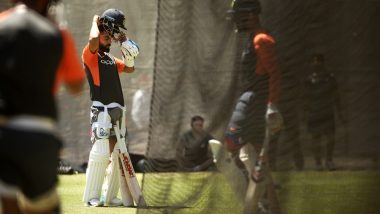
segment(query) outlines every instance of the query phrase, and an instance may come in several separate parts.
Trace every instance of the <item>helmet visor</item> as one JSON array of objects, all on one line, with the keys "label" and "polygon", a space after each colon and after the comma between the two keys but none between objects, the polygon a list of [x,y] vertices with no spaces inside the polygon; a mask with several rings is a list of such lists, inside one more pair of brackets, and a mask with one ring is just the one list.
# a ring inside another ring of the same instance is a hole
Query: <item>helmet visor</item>
[{"label": "helmet visor", "polygon": [[126,28],[123,26],[118,25],[115,23],[113,18],[108,16],[105,16],[100,19],[100,25],[102,29],[103,30],[107,32],[111,37],[115,38],[116,37],[114,36],[119,37],[119,35],[123,33],[125,34]]}]

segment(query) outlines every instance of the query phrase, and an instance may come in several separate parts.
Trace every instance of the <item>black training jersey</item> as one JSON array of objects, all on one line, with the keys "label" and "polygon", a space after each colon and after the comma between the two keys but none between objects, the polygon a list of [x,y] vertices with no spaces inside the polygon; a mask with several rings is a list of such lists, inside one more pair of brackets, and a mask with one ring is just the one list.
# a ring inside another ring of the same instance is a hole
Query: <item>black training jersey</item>
[{"label": "black training jersey", "polygon": [[62,37],[58,28],[51,22],[33,10],[28,9],[24,6],[18,6],[0,14],[0,115],[12,116],[24,114],[51,117],[55,119],[57,116],[54,99],[53,88],[55,82],[56,72],[59,65],[62,54],[63,46]]},{"label": "black training jersey", "polygon": [[203,136],[199,139],[196,138],[191,130],[190,130],[183,134],[178,145],[176,149],[177,160],[181,167],[191,168],[201,164],[212,158],[212,155],[210,150],[208,141],[214,138],[207,133],[203,133]]},{"label": "black training jersey", "polygon": [[119,74],[124,68],[124,63],[111,55],[107,53],[101,54],[99,52],[91,53],[88,44],[83,51],[82,60],[83,60],[86,73],[90,88],[91,96],[91,101],[98,101],[106,105],[115,102],[123,106],[124,106],[124,100],[120,81]]},{"label": "black training jersey", "polygon": [[[334,76],[326,71],[321,71],[317,72],[313,72],[309,77],[307,84],[307,91],[309,98],[310,102],[309,120],[312,121],[323,121],[334,120],[334,108],[338,89],[336,80]],[[326,69],[321,67],[316,69]]]}]

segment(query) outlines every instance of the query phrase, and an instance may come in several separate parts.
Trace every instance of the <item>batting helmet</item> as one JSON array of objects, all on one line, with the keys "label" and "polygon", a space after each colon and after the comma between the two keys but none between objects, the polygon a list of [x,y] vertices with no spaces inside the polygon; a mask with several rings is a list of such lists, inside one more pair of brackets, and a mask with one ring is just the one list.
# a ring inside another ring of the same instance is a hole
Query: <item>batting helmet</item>
[{"label": "batting helmet", "polygon": [[231,9],[227,11],[230,14],[244,13],[248,12],[256,14],[260,14],[261,10],[261,5],[259,1],[257,0],[233,0],[232,4],[231,5]]},{"label": "batting helmet", "polygon": [[112,8],[105,11],[104,11],[100,18],[101,27],[103,27],[111,36],[112,34],[120,32],[120,28],[127,30],[128,29],[124,26],[125,20],[125,16],[123,12],[117,9]]}]

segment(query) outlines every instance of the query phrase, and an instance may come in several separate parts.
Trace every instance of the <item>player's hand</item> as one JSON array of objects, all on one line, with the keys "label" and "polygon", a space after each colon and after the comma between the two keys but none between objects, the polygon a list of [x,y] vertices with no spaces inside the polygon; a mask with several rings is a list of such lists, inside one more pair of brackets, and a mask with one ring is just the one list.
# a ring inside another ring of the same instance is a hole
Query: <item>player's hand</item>
[{"label": "player's hand", "polygon": [[267,106],[266,117],[266,124],[271,134],[274,134],[281,130],[283,127],[283,118],[281,114],[275,105],[271,103],[270,102]]},{"label": "player's hand", "polygon": [[100,16],[98,15],[94,15],[93,19],[93,23],[97,25],[98,27],[100,24]]},{"label": "player's hand", "polygon": [[121,48],[122,53],[124,62],[127,67],[134,67],[134,62],[135,58],[139,53],[139,47],[137,43],[132,40],[127,38],[125,41],[121,42],[120,46]]},{"label": "player's hand", "polygon": [[113,38],[116,43],[117,41],[120,45],[129,38],[126,37],[126,34],[122,31],[117,31],[119,32],[116,32],[113,34]]},{"label": "player's hand", "polygon": [[263,167],[264,163],[263,160],[257,160],[255,166],[252,170],[251,175],[251,177],[256,183],[262,181],[264,177],[263,171]]}]

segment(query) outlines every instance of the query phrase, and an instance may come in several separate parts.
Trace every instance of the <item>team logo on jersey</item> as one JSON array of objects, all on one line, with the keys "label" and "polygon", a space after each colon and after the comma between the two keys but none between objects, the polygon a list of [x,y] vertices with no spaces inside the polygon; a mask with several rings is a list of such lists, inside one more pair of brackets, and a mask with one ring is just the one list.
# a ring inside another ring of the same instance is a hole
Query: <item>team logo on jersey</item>
[{"label": "team logo on jersey", "polygon": [[101,63],[107,65],[114,65],[115,64],[114,60],[107,60],[104,59],[100,60]]}]

